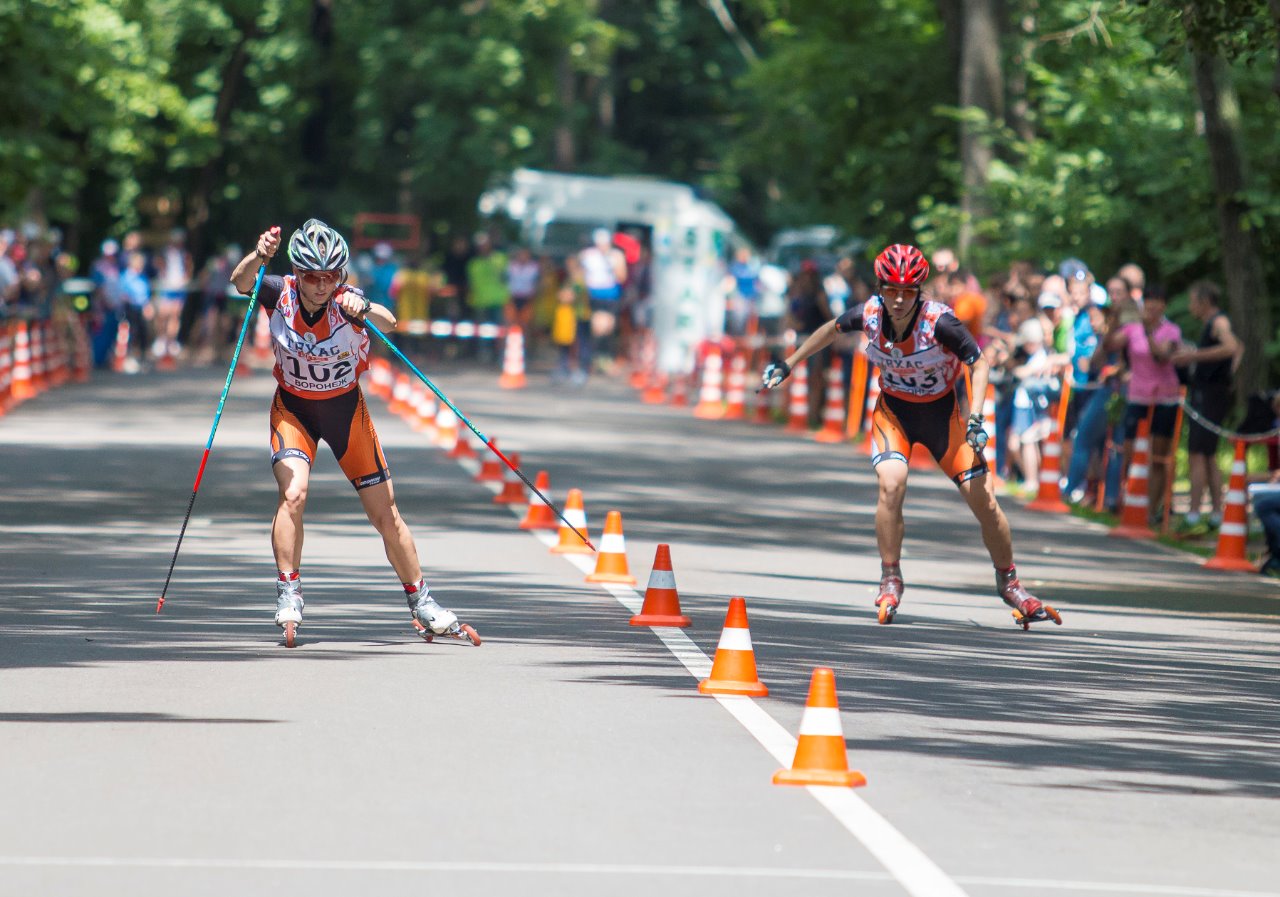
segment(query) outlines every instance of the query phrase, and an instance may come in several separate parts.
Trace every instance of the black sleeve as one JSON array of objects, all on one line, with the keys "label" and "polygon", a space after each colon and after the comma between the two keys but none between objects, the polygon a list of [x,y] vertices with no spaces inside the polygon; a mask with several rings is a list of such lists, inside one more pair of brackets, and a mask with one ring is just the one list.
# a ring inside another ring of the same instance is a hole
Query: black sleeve
[{"label": "black sleeve", "polygon": [[981,356],[981,351],[976,341],[966,327],[952,313],[948,312],[941,315],[936,322],[935,331],[939,343],[958,357],[963,363],[971,365]]},{"label": "black sleeve", "polygon": [[284,285],[283,277],[275,275],[265,275],[262,280],[257,297],[258,301],[263,307],[274,310],[276,307]]},{"label": "black sleeve", "polygon": [[854,307],[847,310],[836,319],[836,330],[840,333],[847,333],[857,331],[861,331],[863,327],[863,305],[859,304]]}]

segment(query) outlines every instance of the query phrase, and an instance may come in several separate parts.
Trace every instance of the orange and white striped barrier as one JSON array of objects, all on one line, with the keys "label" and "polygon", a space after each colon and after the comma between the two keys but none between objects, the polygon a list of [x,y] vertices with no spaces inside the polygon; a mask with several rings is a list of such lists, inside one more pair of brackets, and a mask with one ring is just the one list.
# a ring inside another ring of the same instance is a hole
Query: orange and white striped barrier
[{"label": "orange and white striped barrier", "polygon": [[822,428],[813,435],[814,440],[821,443],[836,443],[843,442],[845,438],[845,396],[842,382],[843,376],[843,369],[839,356],[833,356],[828,378]]},{"label": "orange and white striped barrier", "polygon": [[629,623],[633,626],[686,627],[691,625],[690,618],[681,614],[678,594],[668,544],[658,545],[640,613],[631,617]]},{"label": "orange and white striped barrier", "polygon": [[1257,568],[1246,559],[1246,547],[1248,532],[1246,478],[1247,471],[1246,458],[1247,444],[1237,439],[1235,446],[1235,454],[1231,470],[1215,555],[1203,563],[1206,569],[1255,572]]},{"label": "orange and white striped barrier", "polygon": [[130,326],[127,321],[123,321],[118,324],[112,362],[112,370],[118,373],[123,372],[127,365],[130,336]]},{"label": "orange and white striped barrier", "polygon": [[621,513],[617,511],[609,511],[606,520],[597,555],[597,562],[594,572],[586,576],[586,582],[597,583],[613,583],[634,586],[637,580],[630,574],[626,555]]},{"label": "orange and white striped barrier", "polygon": [[722,419],[729,420],[740,420],[746,417],[745,403],[746,399],[746,357],[740,353],[735,353],[732,359],[729,372],[725,399],[726,403]]},{"label": "orange and white striped barrier", "polygon": [[38,393],[32,382],[31,357],[28,324],[20,319],[16,324],[16,330],[14,340],[12,381],[10,394],[14,403],[28,400]]},{"label": "orange and white striped barrier", "polygon": [[721,419],[724,415],[724,401],[722,389],[723,377],[722,369],[723,361],[718,347],[709,350],[704,363],[699,401],[693,412],[695,417],[702,419]]},{"label": "orange and white striped barrier", "polygon": [[786,432],[807,432],[808,428],[809,401],[808,372],[807,362],[802,362],[793,372],[791,378],[792,382],[788,395],[788,422],[785,428]]},{"label": "orange and white striped barrier", "polygon": [[518,326],[511,326],[507,332],[504,348],[503,371],[499,379],[499,387],[506,389],[513,389],[524,388],[527,383],[525,368],[525,352],[522,328]]},{"label": "orange and white striped barrier", "polygon": [[12,382],[13,328],[9,323],[0,322],[0,416],[9,410],[13,403],[13,399],[11,394]]},{"label": "orange and white striped barrier", "polygon": [[1123,538],[1150,539],[1155,536],[1148,523],[1149,509],[1148,487],[1150,448],[1149,420],[1143,419],[1139,423],[1123,501],[1120,524],[1110,530],[1110,535]]},{"label": "orange and white striped barrier", "polygon": [[1061,499],[1060,484],[1061,453],[1062,455],[1060,415],[1054,414],[1051,419],[1051,428],[1049,437],[1044,443],[1037,498],[1028,504],[1027,508],[1031,510],[1054,513],[1068,513],[1071,508]]},{"label": "orange and white striped barrier", "polygon": [[983,406],[984,430],[988,437],[988,442],[985,450],[989,476],[992,477],[992,482],[996,484],[1000,482],[996,468],[997,446],[997,434],[995,389],[993,385],[989,384]]},{"label": "orange and white striped barrier", "polygon": [[[556,530],[559,526],[559,522],[553,510],[535,492],[531,492],[525,517],[520,521],[519,528],[523,530]],[[549,473],[544,470],[538,472],[535,478],[535,487],[545,495],[550,491]]]},{"label": "orange and white striped barrier", "polygon": [[830,668],[820,667],[813,671],[807,700],[801,722],[796,751],[790,768],[777,771],[772,780],[775,785],[810,785],[856,787],[866,785],[863,773],[849,769],[845,742],[838,707],[834,673]]},{"label": "orange and white striped barrier", "polygon": [[698,686],[699,693],[708,694],[732,694],[756,697],[767,696],[768,690],[758,677],[744,598],[734,597],[730,602],[709,678],[701,681]]},{"label": "orange and white striped barrier", "polygon": [[569,491],[563,511],[565,521],[560,523],[558,532],[559,542],[549,550],[554,554],[591,554],[595,552],[578,535],[589,538],[581,489],[574,488]]},{"label": "orange and white striped barrier", "polygon": [[[513,469],[508,468],[503,471],[503,488],[493,499],[493,503],[502,504],[522,504],[526,502],[523,483]],[[512,465],[519,468],[520,460],[518,453],[512,453],[508,456]]]}]

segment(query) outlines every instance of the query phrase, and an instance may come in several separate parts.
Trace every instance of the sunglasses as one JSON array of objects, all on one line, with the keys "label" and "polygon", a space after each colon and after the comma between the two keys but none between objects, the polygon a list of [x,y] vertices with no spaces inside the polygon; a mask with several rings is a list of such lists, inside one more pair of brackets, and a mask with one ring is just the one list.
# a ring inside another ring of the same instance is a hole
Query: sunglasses
[{"label": "sunglasses", "polygon": [[918,295],[919,290],[915,287],[900,287],[886,286],[881,288],[880,292],[883,299],[887,301],[892,301],[900,299],[911,299]]},{"label": "sunglasses", "polygon": [[309,285],[320,285],[335,282],[340,278],[342,272],[340,270],[334,271],[298,271],[295,269],[296,276],[303,282]]}]

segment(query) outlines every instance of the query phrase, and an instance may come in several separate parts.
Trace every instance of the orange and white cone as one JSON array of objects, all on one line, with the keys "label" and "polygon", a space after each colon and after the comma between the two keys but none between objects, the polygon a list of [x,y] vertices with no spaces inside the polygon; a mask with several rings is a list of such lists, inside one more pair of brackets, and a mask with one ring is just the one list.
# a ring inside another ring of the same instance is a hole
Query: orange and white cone
[{"label": "orange and white cone", "polygon": [[758,424],[774,424],[774,414],[775,396],[781,392],[777,389],[764,389],[758,388],[754,393],[754,412],[751,423]]},{"label": "orange and white cone", "polygon": [[714,658],[710,677],[699,682],[698,691],[704,694],[732,694],[759,697],[768,695],[768,690],[758,677],[744,599],[740,597],[733,597],[730,602],[724,625]]},{"label": "orange and white cone", "polygon": [[686,627],[691,625],[691,619],[682,615],[670,555],[669,545],[659,543],[645,593],[641,612],[631,617],[629,623],[633,626]]},{"label": "orange and white cone", "polygon": [[428,434],[430,438],[434,438],[435,432],[435,418],[438,411],[438,404],[433,393],[423,385],[417,384],[411,398],[413,413],[411,424],[416,432]]},{"label": "orange and white cone", "polygon": [[726,399],[726,406],[722,417],[727,420],[740,420],[746,417],[745,403],[746,399],[746,357],[740,353],[736,353],[732,360],[727,382]]},{"label": "orange and white cone", "polygon": [[593,549],[585,543],[578,533],[588,538],[587,521],[583,503],[583,497],[580,489],[574,488],[569,491],[563,512],[565,521],[560,523],[558,532],[559,540],[558,544],[550,549],[552,554],[594,554]]},{"label": "orange and white cone", "polygon": [[703,419],[718,419],[724,416],[724,405],[722,389],[723,375],[722,370],[723,362],[719,349],[711,349],[705,358],[699,401],[694,410],[694,416]]},{"label": "orange and white cone", "polygon": [[[482,461],[480,469],[473,479],[477,482],[501,482],[504,478],[505,466],[494,453],[488,452]],[[496,436],[489,440],[490,447],[497,448]]]},{"label": "orange and white cone", "polygon": [[634,586],[637,580],[630,575],[626,555],[621,513],[617,511],[608,511],[597,557],[597,562],[594,572],[588,575],[585,581],[595,583],[614,583]]},{"label": "orange and white cone", "polygon": [[1238,440],[1235,446],[1235,456],[1232,466],[1215,555],[1202,564],[1208,569],[1256,572],[1256,567],[1246,559],[1246,545],[1248,533],[1246,479],[1246,443]]},{"label": "orange and white cone", "polygon": [[1120,524],[1110,530],[1110,535],[1123,538],[1152,539],[1156,534],[1149,528],[1148,517],[1149,506],[1148,487],[1150,449],[1149,421],[1143,419],[1139,423],[1126,485]]},{"label": "orange and white cone", "polygon": [[525,388],[527,381],[525,370],[525,359],[523,333],[521,327],[513,326],[508,329],[504,348],[503,371],[499,380],[500,387],[506,389]]},{"label": "orange and white cone", "polygon": [[[558,530],[559,522],[553,510],[535,493],[530,492],[526,515],[519,524],[519,528],[525,530]],[[546,470],[538,472],[535,478],[535,487],[545,495],[549,493],[550,489],[549,474]]]},{"label": "orange and white cone", "polygon": [[370,376],[369,391],[375,396],[384,400],[390,400],[393,376],[389,363],[383,358],[374,358],[370,365]]},{"label": "orange and white cone", "polygon": [[409,410],[409,402],[412,392],[412,381],[406,373],[396,375],[391,395],[389,409],[393,414],[404,417]]},{"label": "orange and white cone", "polygon": [[[502,490],[494,497],[493,502],[499,504],[522,504],[526,501],[523,483],[513,469],[507,468],[504,473]],[[509,457],[512,464],[518,467],[520,462],[518,453],[512,453]]]},{"label": "orange and white cone", "polygon": [[821,443],[836,443],[843,442],[845,438],[845,397],[843,385],[843,369],[839,356],[833,356],[828,378],[822,428],[814,434],[814,439]]},{"label": "orange and white cone", "polygon": [[667,400],[666,392],[667,376],[655,370],[650,373],[647,385],[641,396],[642,404],[664,404]]},{"label": "orange and white cone", "polygon": [[36,395],[36,390],[32,382],[31,361],[28,327],[26,321],[20,320],[16,322],[16,332],[14,342],[12,380],[10,394],[14,402],[26,401]]},{"label": "orange and white cone", "polygon": [[686,407],[688,404],[688,375],[684,373],[676,373],[673,378],[673,385],[669,403],[673,407]]},{"label": "orange and white cone", "polygon": [[458,422],[456,414],[449,407],[440,407],[437,413],[435,421],[436,433],[432,443],[446,450],[451,451],[456,447],[458,436]]},{"label": "orange and white cone", "polygon": [[30,384],[35,394],[43,393],[49,387],[45,376],[46,372],[44,329],[43,322],[33,321],[29,327],[30,345]]},{"label": "orange and white cone", "polygon": [[118,324],[112,362],[112,370],[118,373],[123,372],[126,367],[130,337],[130,326],[127,321],[123,321]]},{"label": "orange and white cone", "polygon": [[863,417],[863,431],[865,435],[865,440],[862,446],[863,453],[869,455],[874,454],[874,441],[872,437],[874,413],[881,394],[879,369],[869,363],[868,368],[867,395]]},{"label": "orange and white cone", "polygon": [[984,429],[988,437],[987,447],[985,451],[989,475],[993,483],[1000,484],[996,469],[996,457],[997,435],[995,390],[993,385],[988,385],[987,392],[983,407]]},{"label": "orange and white cone", "polygon": [[866,785],[864,774],[849,769],[846,747],[838,707],[834,672],[830,668],[820,667],[813,671],[807,701],[801,722],[797,746],[791,768],[777,771],[772,780],[775,785],[817,785],[847,787],[856,787]]},{"label": "orange and white cone", "polygon": [[475,459],[477,456],[470,442],[468,432],[465,428],[460,426],[456,430],[455,444],[449,452],[447,457],[455,459]]},{"label": "orange and white cone", "polygon": [[12,327],[6,323],[0,323],[0,415],[8,411],[12,404],[11,388],[12,384]]},{"label": "orange and white cone", "polygon": [[1055,513],[1069,513],[1070,507],[1062,501],[1060,489],[1061,443],[1061,433],[1058,414],[1054,414],[1051,419],[1051,429],[1049,437],[1043,445],[1043,458],[1039,476],[1039,485],[1037,498],[1028,504],[1027,509]]},{"label": "orange and white cone", "polygon": [[270,315],[265,307],[258,306],[257,318],[255,325],[252,351],[254,362],[263,367],[269,367],[273,365],[274,361],[271,344],[272,340],[270,328]]},{"label": "orange and white cone", "polygon": [[789,391],[788,412],[788,422],[784,430],[790,432],[806,432],[808,428],[808,416],[809,412],[808,397],[808,372],[807,363],[803,362],[793,371],[791,386]]}]

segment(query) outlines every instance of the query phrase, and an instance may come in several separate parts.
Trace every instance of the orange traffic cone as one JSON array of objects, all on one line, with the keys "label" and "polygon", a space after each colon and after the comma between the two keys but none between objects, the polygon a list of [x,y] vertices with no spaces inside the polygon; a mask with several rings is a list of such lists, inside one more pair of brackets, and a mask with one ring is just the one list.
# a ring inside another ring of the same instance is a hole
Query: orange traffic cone
[{"label": "orange traffic cone", "polygon": [[808,428],[808,377],[807,362],[803,362],[793,371],[791,387],[789,391],[788,420],[785,430],[789,432],[806,432]]},{"label": "orange traffic cone", "polygon": [[632,616],[629,621],[632,626],[688,627],[692,621],[686,616],[681,615],[678,594],[668,544],[658,544],[656,553],[640,614]]},{"label": "orange traffic cone", "polygon": [[772,780],[774,784],[855,787],[866,785],[863,773],[849,770],[846,747],[838,707],[834,672],[830,668],[820,667],[813,671],[807,701],[801,722],[797,746],[791,768],[777,771]]},{"label": "orange traffic cone", "polygon": [[1155,534],[1150,528],[1148,522],[1149,499],[1148,494],[1148,477],[1150,448],[1149,421],[1144,419],[1139,422],[1132,459],[1126,484],[1120,524],[1110,530],[1110,535],[1123,538],[1154,538]]},{"label": "orange traffic cone", "polygon": [[12,384],[12,327],[6,323],[0,323],[0,416],[8,411],[12,404],[11,388]]},{"label": "orange traffic cone", "polygon": [[429,434],[430,438],[434,438],[435,432],[435,418],[438,411],[438,404],[433,393],[421,384],[417,384],[410,400],[412,415],[409,422],[416,432]]},{"label": "orange traffic cone", "polygon": [[874,454],[874,441],[872,437],[874,413],[881,393],[879,370],[873,365],[868,363],[867,385],[862,428],[865,438],[862,448],[864,454],[870,455]]},{"label": "orange traffic cone", "polygon": [[412,392],[412,382],[407,374],[401,373],[395,376],[390,400],[389,411],[398,416],[404,416],[408,410],[408,405]]},{"label": "orange traffic cone", "polygon": [[266,308],[259,306],[255,324],[253,344],[253,356],[254,362],[263,367],[271,367],[274,363],[270,325],[270,314]]},{"label": "orange traffic cone", "polygon": [[820,443],[837,443],[845,440],[845,398],[843,384],[843,369],[839,356],[833,356],[827,382],[826,401],[823,418],[823,427],[815,433],[813,438]]},{"label": "orange traffic cone", "polygon": [[608,511],[594,571],[586,577],[586,582],[623,584],[634,586],[637,580],[630,575],[626,556],[621,513],[617,511]]},{"label": "orange traffic cone", "polygon": [[702,382],[698,403],[694,410],[694,416],[703,419],[718,419],[724,416],[724,406],[722,388],[722,372],[723,362],[718,347],[709,350],[704,363]]},{"label": "orange traffic cone", "polygon": [[559,543],[551,548],[551,554],[594,554],[593,549],[585,543],[578,533],[588,538],[587,523],[581,490],[574,488],[569,491],[563,513],[566,522],[561,522],[559,526]]},{"label": "orange traffic cone", "polygon": [[390,399],[393,376],[389,363],[385,359],[375,358],[370,365],[370,374],[369,391],[375,396],[386,400]]},{"label": "orange traffic cone", "polygon": [[[554,530],[558,528],[559,522],[554,512],[536,493],[530,493],[527,513],[518,526],[523,530]],[[535,487],[545,495],[550,492],[549,475],[546,470],[538,472],[535,479]]]},{"label": "orange traffic cone", "polygon": [[451,451],[456,447],[458,436],[458,424],[457,415],[449,407],[440,407],[435,418],[436,435],[433,440],[434,444],[444,449]]},{"label": "orange traffic cone", "polygon": [[[485,457],[478,472],[474,478],[475,482],[498,482],[503,480],[505,467],[496,454],[490,452]],[[497,448],[496,436],[489,440],[490,447]]]},{"label": "orange traffic cone", "polygon": [[1203,566],[1208,569],[1256,572],[1256,568],[1246,559],[1246,544],[1248,532],[1246,485],[1246,442],[1237,440],[1235,448],[1235,456],[1232,466],[1216,551],[1213,557],[1204,562]]},{"label": "orange traffic cone", "polygon": [[1027,509],[1055,513],[1067,513],[1071,509],[1061,498],[1060,483],[1061,433],[1058,414],[1053,414],[1049,439],[1044,443],[1042,464],[1039,476],[1039,484],[1037,498],[1028,504]]},{"label": "orange traffic cone", "polygon": [[30,325],[29,331],[30,345],[30,385],[36,395],[42,393],[49,387],[46,378],[46,360],[43,322],[33,321]]},{"label": "orange traffic cone", "polygon": [[498,382],[501,388],[509,389],[524,388],[526,384],[523,331],[520,326],[513,326],[508,329],[504,348],[503,371]]},{"label": "orange traffic cone", "polygon": [[452,449],[448,453],[447,457],[456,459],[459,458],[465,458],[472,459],[476,458],[476,453],[472,447],[466,430],[458,426],[455,435],[455,443]]},{"label": "orange traffic cone", "polygon": [[746,357],[739,352],[733,357],[728,378],[726,396],[726,405],[722,419],[731,420],[740,420],[746,417],[745,403],[746,399]]},{"label": "orange traffic cone", "polygon": [[[500,504],[525,504],[524,484],[512,468],[504,469],[503,488],[494,498],[492,502]],[[508,456],[512,464],[518,467],[520,463],[519,456],[516,452]]]},{"label": "orange traffic cone", "polygon": [[997,427],[995,409],[996,404],[994,386],[989,384],[983,407],[984,429],[988,437],[988,444],[985,450],[988,470],[988,475],[992,478],[992,482],[999,485],[1001,481],[996,470]]},{"label": "orange traffic cone", "polygon": [[754,393],[754,414],[752,418],[752,423],[759,424],[774,424],[774,413],[775,395],[780,391],[776,389],[763,389],[758,387]]},{"label": "orange traffic cone", "polygon": [[688,404],[688,375],[683,373],[674,374],[672,392],[668,403],[673,407],[686,407]]},{"label": "orange traffic cone", "polygon": [[643,404],[662,404],[667,401],[666,392],[667,376],[655,370],[649,376],[648,383],[640,398]]},{"label": "orange traffic cone", "polygon": [[125,371],[130,337],[130,326],[127,321],[118,323],[112,363],[112,371],[119,373]]},{"label": "orange traffic cone", "polygon": [[724,625],[714,658],[710,678],[699,682],[698,691],[704,694],[733,694],[760,697],[768,695],[768,689],[758,678],[744,599],[740,597],[733,597],[730,602]]},{"label": "orange traffic cone", "polygon": [[19,319],[16,323],[16,334],[14,344],[14,358],[10,394],[14,402],[20,402],[31,398],[37,394],[32,382],[31,367],[31,356],[27,323]]}]

